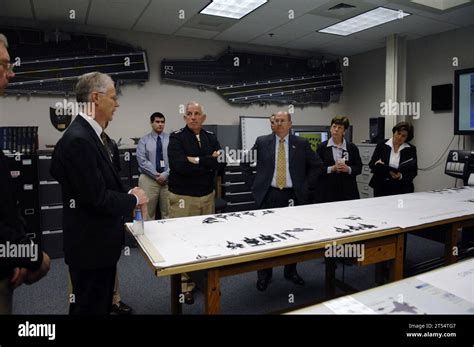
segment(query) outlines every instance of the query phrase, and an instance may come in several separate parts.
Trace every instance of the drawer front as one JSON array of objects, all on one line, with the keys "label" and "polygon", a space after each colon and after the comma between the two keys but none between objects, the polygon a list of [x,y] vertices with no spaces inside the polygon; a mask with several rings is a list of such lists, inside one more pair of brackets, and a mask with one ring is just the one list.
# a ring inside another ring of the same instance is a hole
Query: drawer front
[{"label": "drawer front", "polygon": [[121,180],[124,185],[129,186],[130,186],[130,178],[128,177],[120,177]]},{"label": "drawer front", "polygon": [[228,202],[234,203],[247,202],[253,201],[253,196],[251,192],[226,192],[222,198]]},{"label": "drawer front", "polygon": [[233,193],[240,192],[251,192],[251,188],[250,185],[245,182],[231,182],[231,184],[227,183],[222,184],[222,189],[224,193],[228,193],[229,192]]},{"label": "drawer front", "polygon": [[362,162],[364,165],[369,163],[375,149],[375,145],[367,146],[369,145],[356,145],[358,146]]},{"label": "drawer front", "polygon": [[370,182],[370,178],[371,180],[373,174],[372,174],[370,169],[369,166],[365,165],[362,167],[362,171],[361,174],[356,177],[356,181],[360,183],[364,183],[368,184]]},{"label": "drawer front", "polygon": [[61,187],[58,182],[40,182],[39,188],[40,194],[40,205],[55,205],[62,204],[62,198]]},{"label": "drawer front", "polygon": [[41,206],[41,230],[44,231],[62,230],[62,222],[63,208],[62,204],[57,206]]},{"label": "drawer front", "polygon": [[39,155],[38,158],[39,181],[54,181],[55,179],[51,176],[50,172],[51,160],[51,155]]},{"label": "drawer front", "polygon": [[136,152],[132,152],[131,154],[130,161],[130,169],[131,175],[139,175],[138,164],[136,154]]},{"label": "drawer front", "polygon": [[62,230],[54,230],[56,231],[42,232],[42,247],[45,252],[52,258],[58,258],[63,257],[63,234]]},{"label": "drawer front", "polygon": [[130,185],[132,188],[138,186],[139,174],[138,174],[131,176],[131,180]]},{"label": "drawer front", "polygon": [[251,201],[247,202],[235,203],[228,203],[228,204],[225,209],[225,211],[226,213],[231,212],[238,212],[245,211],[254,210],[257,208],[255,204],[255,202]]},{"label": "drawer front", "polygon": [[247,174],[242,171],[233,171],[235,172],[226,171],[222,177],[222,181],[223,183],[228,182],[232,182],[247,181],[250,179],[249,178],[248,174]]},{"label": "drawer front", "polygon": [[359,192],[361,198],[369,198],[373,197],[373,190],[368,184],[362,183],[357,183]]}]

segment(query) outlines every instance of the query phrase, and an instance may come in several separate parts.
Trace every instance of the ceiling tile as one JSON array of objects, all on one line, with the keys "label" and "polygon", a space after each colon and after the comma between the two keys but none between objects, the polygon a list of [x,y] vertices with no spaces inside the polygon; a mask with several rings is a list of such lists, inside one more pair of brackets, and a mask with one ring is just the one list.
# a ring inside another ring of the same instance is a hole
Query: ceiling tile
[{"label": "ceiling tile", "polygon": [[264,20],[261,24],[253,23],[238,23],[214,37],[214,39],[219,40],[226,41],[247,42],[273,29],[273,25],[264,24]]},{"label": "ceiling tile", "polygon": [[[62,22],[73,25],[76,24],[85,24],[87,10],[89,2],[81,0],[33,0],[35,15],[36,13],[36,19],[43,21],[47,21]],[[75,15],[73,19],[71,15]]]},{"label": "ceiling tile", "polygon": [[131,28],[145,8],[149,1],[147,0],[135,0],[131,1],[117,0],[93,0],[90,9],[87,24],[100,27],[105,27],[117,29],[123,29],[127,30]]},{"label": "ceiling tile", "polygon": [[176,31],[175,35],[180,36],[193,37],[195,38],[210,39],[216,36],[220,32],[216,31],[205,30],[199,29],[182,27],[177,31]]},{"label": "ceiling tile", "polygon": [[281,9],[287,12],[291,9],[295,12],[295,17],[299,16],[314,9],[315,8],[320,6],[329,1],[325,0],[291,0],[293,1],[285,0],[271,0],[269,4],[274,9]]},{"label": "ceiling tile", "polygon": [[330,42],[334,41],[336,39],[331,35],[329,35],[315,32],[302,37],[295,40],[289,41],[281,46],[287,48],[299,49],[310,50],[314,50],[319,47]]},{"label": "ceiling tile", "polygon": [[[411,15],[402,19],[393,21],[383,25],[379,28],[385,27],[382,29],[389,33],[398,33],[403,32],[416,34],[422,36],[430,35],[435,34],[440,32],[452,30],[459,27],[453,24],[452,24],[431,19],[417,15]],[[371,30],[377,29],[377,27]]]},{"label": "ceiling tile", "polygon": [[337,55],[342,56],[350,56],[386,46],[385,44],[377,42],[372,42],[350,38],[349,37],[345,37],[334,41],[328,44],[322,45],[316,51],[321,53],[325,53]]},{"label": "ceiling tile", "polygon": [[33,19],[33,16],[31,8],[30,1],[28,0],[2,0],[0,3],[0,16],[20,18]]},{"label": "ceiling tile", "polygon": [[270,45],[275,45],[279,46],[289,41],[294,40],[311,33],[318,29],[336,23],[338,20],[307,14],[292,20],[286,24],[281,26],[270,32],[274,34],[273,36],[268,35],[269,33],[262,35],[251,41],[251,43]]},{"label": "ceiling tile", "polygon": [[465,26],[474,25],[474,3],[470,4],[472,5],[450,11],[443,14],[423,13],[423,17],[425,17],[441,21],[447,22],[452,24]]},{"label": "ceiling tile", "polygon": [[[168,34],[172,34],[176,31],[190,19],[194,16],[209,3],[209,0],[195,0],[191,1],[187,0],[153,0],[150,4],[133,29],[137,31],[141,31]],[[180,14],[184,14],[184,18],[180,18]],[[178,12],[182,10],[183,12]]]}]

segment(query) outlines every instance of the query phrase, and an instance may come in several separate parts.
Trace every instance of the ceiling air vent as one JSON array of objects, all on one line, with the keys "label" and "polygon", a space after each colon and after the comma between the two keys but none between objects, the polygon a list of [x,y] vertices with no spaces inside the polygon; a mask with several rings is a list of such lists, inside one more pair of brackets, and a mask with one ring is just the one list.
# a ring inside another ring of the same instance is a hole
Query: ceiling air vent
[{"label": "ceiling air vent", "polygon": [[328,10],[332,11],[330,10],[339,10],[355,8],[355,6],[343,3],[340,3],[328,9]]}]

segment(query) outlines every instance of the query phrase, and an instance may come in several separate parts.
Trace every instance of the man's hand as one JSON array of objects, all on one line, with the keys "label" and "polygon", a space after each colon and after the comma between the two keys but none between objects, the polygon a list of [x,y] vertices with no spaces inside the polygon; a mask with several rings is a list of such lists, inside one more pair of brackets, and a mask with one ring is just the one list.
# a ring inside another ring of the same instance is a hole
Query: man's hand
[{"label": "man's hand", "polygon": [[374,165],[380,164],[384,165],[384,162],[380,159],[374,163],[376,164]]},{"label": "man's hand", "polygon": [[390,175],[391,175],[392,179],[396,180],[400,180],[401,178],[401,174],[400,172],[396,173],[395,173],[391,171],[389,171]]},{"label": "man's hand", "polygon": [[27,284],[31,284],[36,282],[38,281],[42,278],[49,272],[50,268],[50,258],[47,254],[43,252],[43,260],[41,265],[39,269],[35,271],[27,271],[26,277],[24,282]]},{"label": "man's hand", "polygon": [[18,267],[14,269],[14,273],[11,281],[13,288],[17,288],[19,286],[24,283],[29,284],[34,283],[38,281],[46,275],[50,269],[50,259],[48,255],[43,252],[43,258],[42,262],[40,266],[36,271],[32,271],[25,268],[18,268]]},{"label": "man's hand", "polygon": [[162,175],[158,174],[156,178],[157,183],[162,186],[166,185],[167,179],[164,175]]},{"label": "man's hand", "polygon": [[25,268],[20,268],[18,267],[14,269],[14,273],[12,278],[10,281],[13,286],[13,288],[16,288],[20,286],[25,281],[26,275],[28,270]]},{"label": "man's hand", "polygon": [[144,205],[139,205],[139,206],[141,209],[142,213],[142,217],[144,221],[149,220],[147,204],[142,204]]},{"label": "man's hand", "polygon": [[198,163],[195,158],[196,157],[193,157],[187,156],[187,160],[193,164],[198,164]]},{"label": "man's hand", "polygon": [[219,151],[215,151],[212,153],[212,157],[216,157],[214,158],[218,157],[220,152]]},{"label": "man's hand", "polygon": [[148,204],[149,200],[145,192],[139,187],[135,187],[129,192],[134,195],[138,198],[138,205]]}]

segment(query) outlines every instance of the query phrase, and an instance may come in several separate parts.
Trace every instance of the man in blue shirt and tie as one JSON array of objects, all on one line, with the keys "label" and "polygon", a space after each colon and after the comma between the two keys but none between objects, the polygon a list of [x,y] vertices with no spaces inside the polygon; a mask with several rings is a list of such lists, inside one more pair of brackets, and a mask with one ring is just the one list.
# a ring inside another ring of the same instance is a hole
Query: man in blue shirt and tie
[{"label": "man in blue shirt and tie", "polygon": [[142,137],[139,142],[137,148],[137,158],[140,172],[139,185],[146,193],[149,198],[148,209],[148,216],[144,217],[154,221],[158,204],[162,220],[168,217],[168,178],[169,174],[168,155],[169,134],[164,132],[165,122],[165,116],[159,112],[155,112],[150,117],[150,122],[152,129],[150,133]]}]

